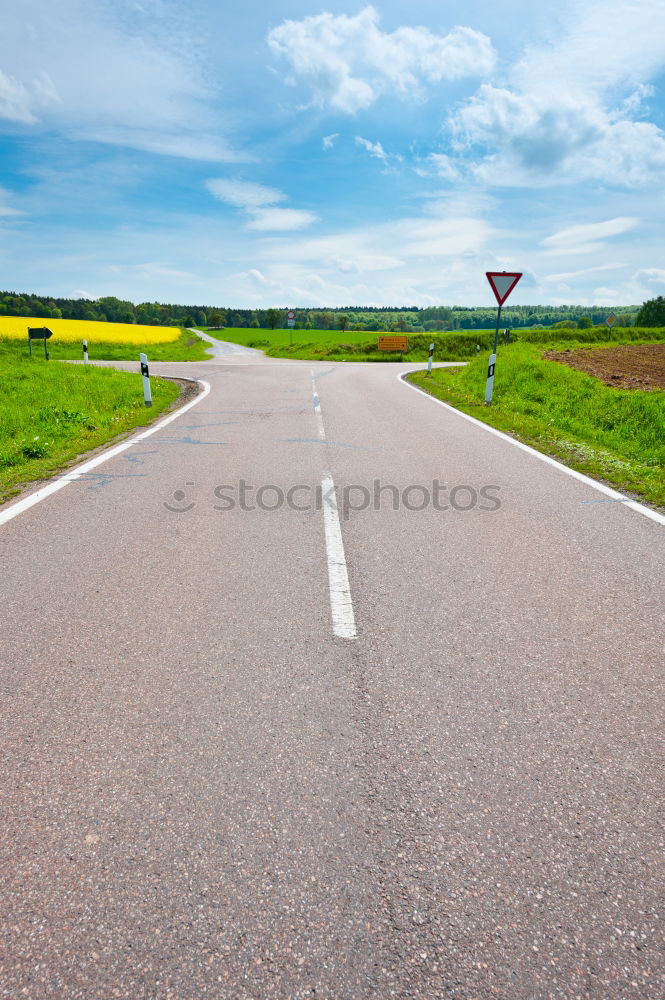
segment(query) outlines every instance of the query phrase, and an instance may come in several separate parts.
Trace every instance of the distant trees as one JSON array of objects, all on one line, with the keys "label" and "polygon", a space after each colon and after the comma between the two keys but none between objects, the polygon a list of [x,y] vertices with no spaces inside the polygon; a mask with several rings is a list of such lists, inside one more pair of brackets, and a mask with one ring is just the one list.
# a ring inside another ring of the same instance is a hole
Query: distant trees
[{"label": "distant trees", "polygon": [[216,309],[215,309],[210,312],[208,319],[208,325],[212,327],[223,328],[226,324],[226,312]]},{"label": "distant trees", "polygon": [[637,314],[635,321],[635,325],[639,327],[665,327],[665,297],[659,296],[653,299],[645,301]]},{"label": "distant trees", "polygon": [[266,311],[265,316],[265,320],[270,329],[275,329],[278,323],[280,318],[280,314],[277,309],[271,308]]},{"label": "distant trees", "polygon": [[[77,319],[180,327],[205,325],[236,328],[278,328],[285,323],[284,309],[230,309],[220,306],[194,304],[186,305],[145,302],[137,304],[111,296],[94,299],[52,298],[46,295],[0,291],[0,316]],[[331,309],[298,307],[298,326],[305,329],[346,330],[366,331],[370,340],[373,333],[391,330],[403,332],[494,329],[497,311],[491,307],[430,306],[420,309],[414,306],[381,307],[348,305]],[[502,311],[502,321],[508,328],[548,327],[560,323],[583,330],[590,324],[604,324],[611,309],[607,306],[588,306],[508,305]],[[638,305],[611,306],[617,317],[616,326],[633,325],[665,326],[665,299],[661,297],[644,303],[637,319]]]}]

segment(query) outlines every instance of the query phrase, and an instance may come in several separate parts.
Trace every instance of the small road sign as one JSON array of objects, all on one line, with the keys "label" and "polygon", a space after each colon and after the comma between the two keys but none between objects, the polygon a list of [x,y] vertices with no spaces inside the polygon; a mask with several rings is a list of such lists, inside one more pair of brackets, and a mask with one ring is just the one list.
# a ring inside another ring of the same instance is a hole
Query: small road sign
[{"label": "small road sign", "polygon": [[503,305],[522,276],[524,272],[486,272],[487,278],[491,286],[499,306]]},{"label": "small road sign", "polygon": [[378,351],[395,352],[403,352],[407,350],[408,346],[408,337],[404,335],[402,336],[380,336],[378,339]]},{"label": "small road sign", "polygon": [[295,310],[288,310],[286,314],[287,316],[287,323],[290,333],[289,342],[291,346],[293,343],[293,336],[292,331],[295,325],[296,314]]},{"label": "small road sign", "polygon": [[610,314],[607,318],[606,322],[609,327],[611,328],[614,324],[616,321],[616,317],[614,314]]},{"label": "small road sign", "polygon": [[496,327],[492,352],[489,362],[486,384],[485,404],[489,405],[492,399],[494,378],[501,312],[502,306],[522,276],[523,272],[486,272],[486,276],[491,286],[498,304]]},{"label": "small road sign", "polygon": [[50,356],[47,346],[46,341],[52,337],[52,331],[45,327],[40,328],[28,328],[29,348],[29,353],[32,357],[32,340],[44,340],[44,350],[45,358],[48,360]]}]

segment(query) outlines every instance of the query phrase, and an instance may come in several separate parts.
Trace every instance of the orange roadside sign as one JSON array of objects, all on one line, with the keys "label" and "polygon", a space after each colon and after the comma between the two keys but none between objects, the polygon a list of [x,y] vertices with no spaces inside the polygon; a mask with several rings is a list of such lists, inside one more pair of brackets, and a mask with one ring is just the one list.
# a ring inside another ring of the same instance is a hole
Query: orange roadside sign
[{"label": "orange roadside sign", "polygon": [[407,350],[408,346],[408,337],[404,335],[400,336],[380,336],[378,339],[378,350],[382,351],[397,352],[403,352]]}]

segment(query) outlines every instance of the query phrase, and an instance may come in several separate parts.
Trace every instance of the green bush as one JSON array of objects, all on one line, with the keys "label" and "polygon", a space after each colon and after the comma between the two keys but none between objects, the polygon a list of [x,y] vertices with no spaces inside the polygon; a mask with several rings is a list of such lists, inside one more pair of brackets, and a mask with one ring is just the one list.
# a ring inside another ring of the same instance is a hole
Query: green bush
[{"label": "green bush", "polygon": [[638,313],[635,320],[636,326],[651,327],[660,327],[665,326],[665,297],[659,296],[653,299],[645,301]]}]

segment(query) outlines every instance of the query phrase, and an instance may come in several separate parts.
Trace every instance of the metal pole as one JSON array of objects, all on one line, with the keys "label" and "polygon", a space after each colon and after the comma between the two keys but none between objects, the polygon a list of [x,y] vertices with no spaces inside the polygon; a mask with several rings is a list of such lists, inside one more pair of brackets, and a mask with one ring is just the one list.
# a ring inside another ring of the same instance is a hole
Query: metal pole
[{"label": "metal pole", "polygon": [[149,377],[148,360],[145,353],[140,353],[141,371],[143,379],[144,399],[146,408],[152,406],[152,401]]},{"label": "metal pole", "polygon": [[31,358],[33,353],[32,348],[32,339],[29,334],[28,336],[29,340],[29,354]]},{"label": "metal pole", "polygon": [[501,311],[500,304],[497,311],[497,320],[492,353],[489,359],[485,398],[485,405],[489,405],[492,401],[494,374],[495,370]]}]

